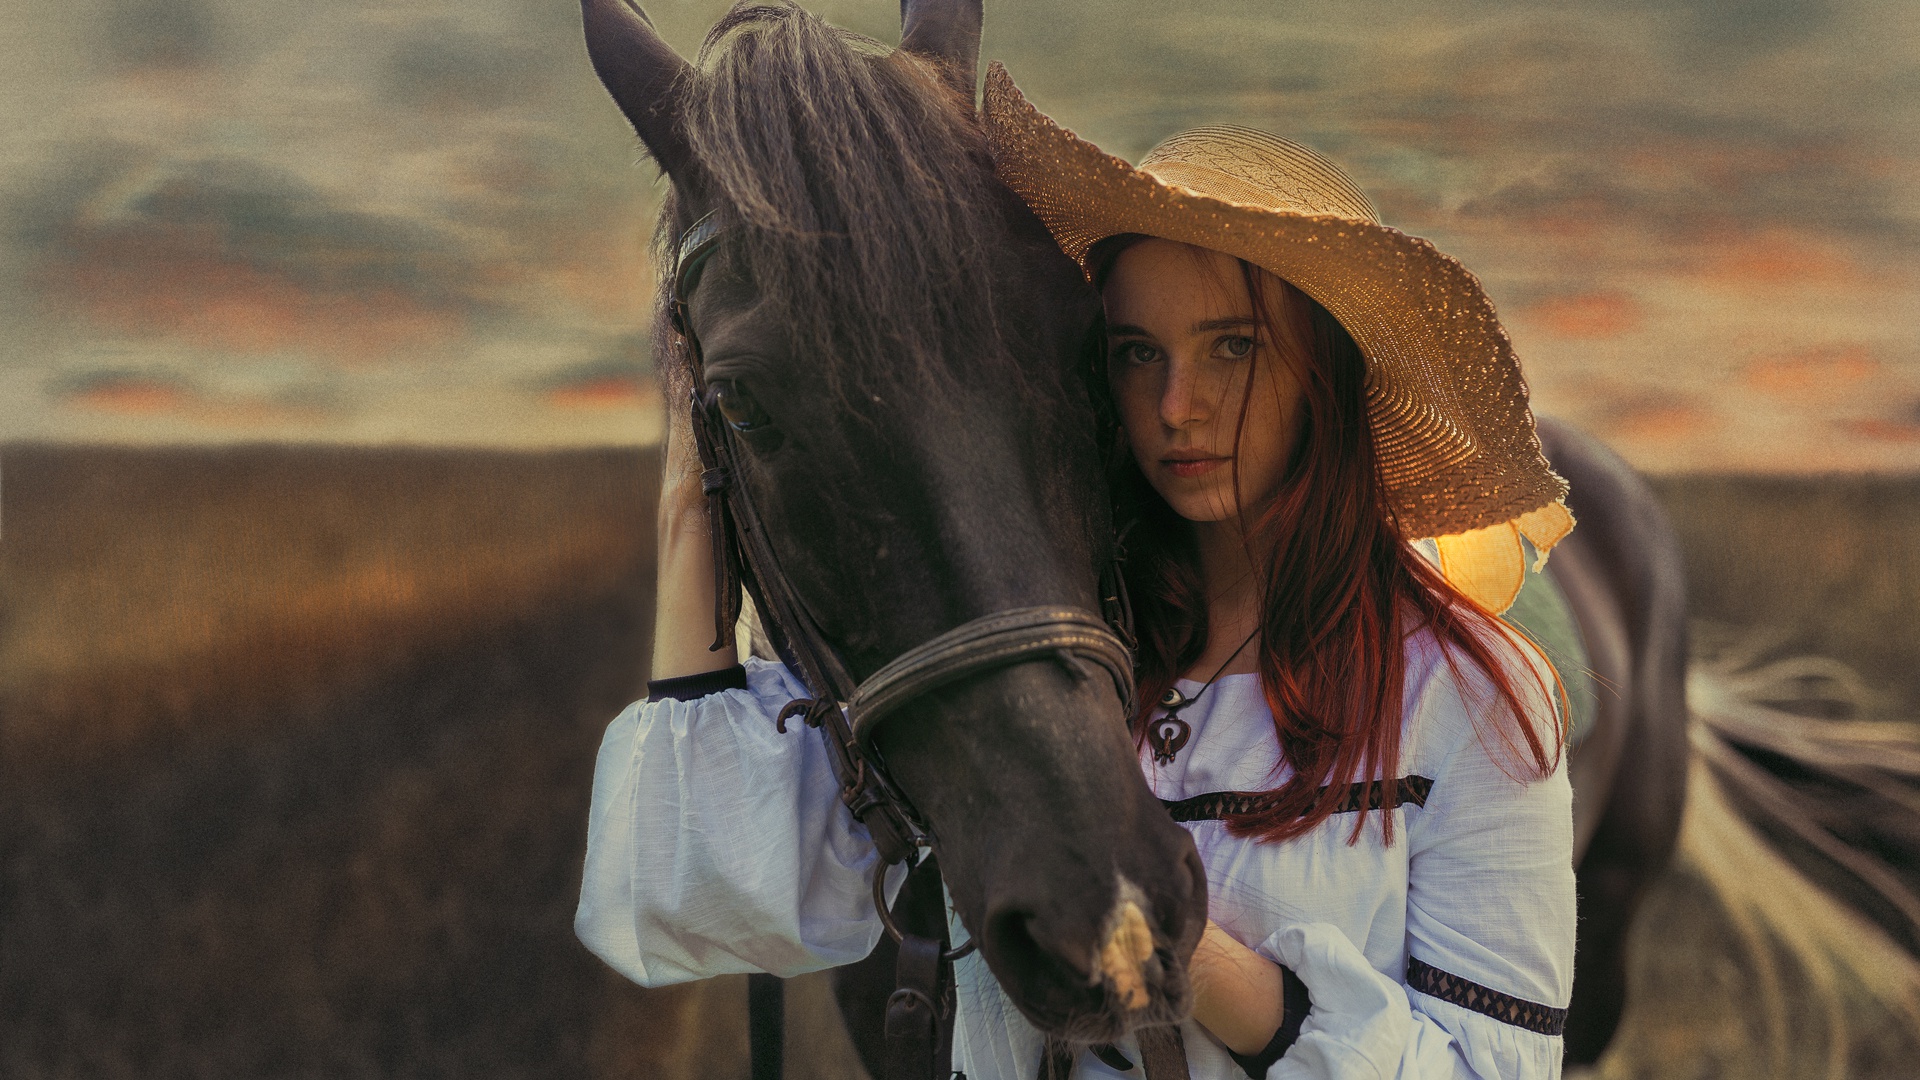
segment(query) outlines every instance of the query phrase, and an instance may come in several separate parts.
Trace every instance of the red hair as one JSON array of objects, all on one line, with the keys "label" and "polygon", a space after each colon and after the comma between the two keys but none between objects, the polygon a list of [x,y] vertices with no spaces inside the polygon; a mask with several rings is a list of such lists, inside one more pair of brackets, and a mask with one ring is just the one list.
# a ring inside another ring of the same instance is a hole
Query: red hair
[{"label": "red hair", "polygon": [[[1479,736],[1502,743],[1518,773],[1544,777],[1556,769],[1566,733],[1563,702],[1546,718],[1521,695],[1516,673],[1530,672],[1543,700],[1553,701],[1558,679],[1542,656],[1535,667],[1523,662],[1515,631],[1453,587],[1398,531],[1384,486],[1366,413],[1364,355],[1342,325],[1319,304],[1276,276],[1242,260],[1244,278],[1268,347],[1256,353],[1256,364],[1276,356],[1295,367],[1302,394],[1300,432],[1279,491],[1268,505],[1240,509],[1244,534],[1255,551],[1268,544],[1257,665],[1285,763],[1293,770],[1259,812],[1228,818],[1232,832],[1274,842],[1300,836],[1349,806],[1347,785],[1359,780],[1397,780],[1400,762],[1407,638],[1424,627],[1440,646],[1464,691],[1461,661],[1483,672],[1492,692],[1487,702],[1493,724],[1476,717]],[[1118,520],[1138,523],[1127,532],[1124,571],[1136,614],[1138,708],[1131,720],[1138,741],[1165,693],[1207,650],[1209,619],[1192,528],[1144,481],[1121,434],[1114,460]],[[1120,253],[1136,236],[1103,241],[1090,261],[1101,284]],[[1392,842],[1392,814],[1383,813],[1383,840]],[[1358,839],[1366,817],[1359,814],[1350,842]]]}]

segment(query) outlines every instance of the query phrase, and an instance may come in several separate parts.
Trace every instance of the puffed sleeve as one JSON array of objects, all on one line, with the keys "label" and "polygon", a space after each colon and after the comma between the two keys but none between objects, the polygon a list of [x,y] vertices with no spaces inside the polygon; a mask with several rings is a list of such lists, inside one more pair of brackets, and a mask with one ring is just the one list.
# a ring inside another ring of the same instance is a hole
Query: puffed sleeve
[{"label": "puffed sleeve", "polygon": [[[1463,663],[1461,679],[1444,662],[1423,671],[1419,686],[1409,686],[1410,723],[1434,765],[1431,791],[1423,807],[1408,814],[1407,977],[1379,972],[1346,935],[1326,923],[1289,926],[1262,943],[1260,951],[1297,972],[1313,1001],[1297,1042],[1268,1074],[1271,1080],[1369,1075],[1404,1078],[1461,1077],[1510,1080],[1558,1077],[1564,1050],[1559,1030],[1571,992],[1575,921],[1571,797],[1564,761],[1547,777],[1532,776],[1500,737],[1504,723],[1489,723],[1490,683]],[[1516,687],[1524,699],[1540,702],[1524,669]]]},{"label": "puffed sleeve", "polygon": [[[642,986],[658,986],[726,974],[765,971],[785,977],[857,961],[869,954],[883,929],[872,904],[871,881],[879,858],[866,832],[844,809],[821,733],[796,720],[781,735],[773,719],[787,702],[806,693],[784,666],[748,659],[746,688],[725,690],[689,701],[666,700],[632,704],[609,725],[595,767],[584,878],[574,929],[586,947]],[[887,882],[890,896],[904,879],[904,867],[894,867]]]}]

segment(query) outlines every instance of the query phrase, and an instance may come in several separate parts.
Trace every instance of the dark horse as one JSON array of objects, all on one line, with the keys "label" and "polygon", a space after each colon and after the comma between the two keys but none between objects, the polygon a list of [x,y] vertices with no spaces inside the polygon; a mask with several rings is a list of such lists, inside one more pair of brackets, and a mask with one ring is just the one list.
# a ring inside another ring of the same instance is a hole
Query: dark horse
[{"label": "dark horse", "polygon": [[[724,389],[749,485],[786,573],[856,678],[957,624],[1000,608],[1057,603],[1098,611],[1097,570],[1109,556],[1109,524],[1084,357],[1097,329],[1097,298],[1036,219],[994,178],[972,108],[981,11],[977,0],[907,0],[900,50],[877,50],[785,6],[735,8],[712,32],[698,70],[677,56],[624,0],[583,0],[587,39],[596,70],[674,186],[661,228],[665,251],[703,214],[717,213],[728,234],[689,309],[707,385]],[[1113,693],[1048,663],[1025,663],[954,685],[887,720],[876,741],[895,778],[936,832],[939,863],[957,913],[1019,1009],[1047,1032],[1094,1041],[1182,1015],[1188,1004],[1184,962],[1204,923],[1205,881],[1188,836],[1167,818],[1141,778]],[[1597,722],[1574,759],[1580,899],[1579,975],[1567,1043],[1570,1060],[1594,1060],[1617,1027],[1625,995],[1625,931],[1645,888],[1673,852],[1686,780],[1684,596],[1676,547],[1650,492],[1610,453],[1560,426],[1543,427],[1548,456],[1570,481],[1580,525],[1549,566],[1571,603],[1601,688]],[[1157,945],[1143,972],[1152,998],[1145,1009],[1125,1009],[1094,963],[1127,888],[1144,891]],[[694,356],[668,349],[669,400],[685,400]],[[856,1040],[871,1048],[870,1014],[854,1017]]]},{"label": "dark horse", "polygon": [[[907,4],[901,49],[875,50],[789,6],[737,7],[709,37],[707,70],[692,69],[623,0],[583,0],[587,42],[596,70],[674,186],[662,225],[668,250],[695,220],[713,212],[728,237],[708,262],[686,318],[701,344],[701,374],[736,433],[738,469],[784,572],[814,623],[856,680],[938,634],[996,611],[1042,604],[1101,611],[1097,568],[1111,560],[1101,467],[1083,357],[1098,307],[1079,272],[1017,197],[997,183],[971,105],[979,30],[979,5]],[[1084,1039],[1112,1038],[1138,1024],[1171,1021],[1189,1008],[1185,963],[1205,924],[1205,875],[1188,834],[1167,817],[1139,774],[1115,688],[1050,660],[1016,664],[950,684],[888,716],[873,739],[891,774],[937,837],[936,852],[959,917],[1019,1009],[1042,1029]],[[1144,910],[1155,948],[1126,978],[1147,994],[1131,1009],[1096,963],[1125,903]],[[665,357],[672,400],[685,402],[692,358],[684,348]]]}]

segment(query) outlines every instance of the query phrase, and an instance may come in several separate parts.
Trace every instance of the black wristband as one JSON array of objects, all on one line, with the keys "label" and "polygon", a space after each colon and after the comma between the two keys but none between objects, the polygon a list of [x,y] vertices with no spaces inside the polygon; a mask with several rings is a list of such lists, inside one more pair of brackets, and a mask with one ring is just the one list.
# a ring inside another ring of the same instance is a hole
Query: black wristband
[{"label": "black wristband", "polygon": [[737,664],[719,670],[684,676],[649,681],[647,701],[652,702],[667,700],[690,701],[729,689],[744,689],[748,686],[744,666]]},{"label": "black wristband", "polygon": [[1229,1054],[1251,1080],[1265,1080],[1268,1071],[1286,1052],[1297,1039],[1311,1004],[1306,986],[1290,968],[1281,965],[1284,1016],[1283,1021],[1266,1047],[1254,1054],[1244,1055],[1228,1050]]}]

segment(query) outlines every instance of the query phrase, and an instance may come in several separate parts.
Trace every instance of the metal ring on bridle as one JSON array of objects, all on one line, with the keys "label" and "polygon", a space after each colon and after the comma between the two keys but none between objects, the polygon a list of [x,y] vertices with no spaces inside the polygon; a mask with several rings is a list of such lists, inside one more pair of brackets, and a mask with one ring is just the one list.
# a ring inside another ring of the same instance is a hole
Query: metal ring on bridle
[{"label": "metal ring on bridle", "polygon": [[1126,647],[1101,617],[1069,608],[1029,607],[997,612],[962,624],[903,653],[858,684],[847,709],[856,743],[867,748],[880,721],[913,699],[946,684],[977,673],[1034,659],[1043,654],[1089,659],[1107,671],[1123,704],[1127,704],[1132,688],[1132,660]]},{"label": "metal ring on bridle", "polygon": [[[894,922],[885,899],[884,882],[888,865],[883,863],[875,868],[873,894],[876,909],[886,931],[896,943],[901,942],[905,935]],[[944,950],[941,955],[943,961],[952,962],[972,953],[977,947],[977,941],[971,937],[960,946]]]}]

